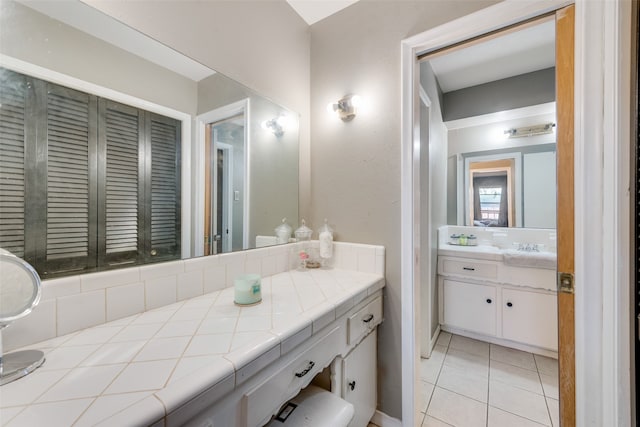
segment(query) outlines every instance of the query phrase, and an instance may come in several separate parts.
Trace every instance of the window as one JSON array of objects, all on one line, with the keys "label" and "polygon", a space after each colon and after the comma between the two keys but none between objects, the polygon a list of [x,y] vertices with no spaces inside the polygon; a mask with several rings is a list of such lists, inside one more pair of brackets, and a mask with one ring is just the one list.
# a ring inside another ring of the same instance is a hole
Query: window
[{"label": "window", "polygon": [[0,246],[25,259],[32,264],[43,278],[101,270],[127,265],[134,265],[180,258],[180,121],[0,68]]},{"label": "window", "polygon": [[502,194],[502,187],[478,187],[481,219],[499,219],[500,213],[500,206]]}]

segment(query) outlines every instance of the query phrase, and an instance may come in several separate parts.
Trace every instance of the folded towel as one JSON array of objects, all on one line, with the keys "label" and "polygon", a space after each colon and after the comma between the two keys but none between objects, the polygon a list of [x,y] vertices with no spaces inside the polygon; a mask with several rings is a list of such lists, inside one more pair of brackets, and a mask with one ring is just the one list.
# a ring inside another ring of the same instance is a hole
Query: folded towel
[{"label": "folded towel", "polygon": [[557,259],[555,253],[547,252],[532,252],[512,250],[507,250],[503,252],[503,260],[505,265],[510,265],[522,267],[547,269],[551,270],[555,270],[557,266]]},{"label": "folded towel", "polygon": [[258,235],[257,237],[256,235],[256,248],[259,248],[268,246],[272,246],[278,244],[276,236],[262,236]]}]

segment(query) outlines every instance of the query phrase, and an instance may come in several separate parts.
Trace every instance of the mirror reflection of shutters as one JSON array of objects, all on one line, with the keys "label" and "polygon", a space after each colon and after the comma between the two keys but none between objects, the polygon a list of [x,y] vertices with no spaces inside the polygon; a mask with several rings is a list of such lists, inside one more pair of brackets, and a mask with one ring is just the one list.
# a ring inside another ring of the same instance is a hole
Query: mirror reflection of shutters
[{"label": "mirror reflection of shutters", "polygon": [[25,134],[26,82],[25,77],[5,70],[0,70],[0,184],[0,247],[11,252],[20,257],[25,257],[25,240],[24,236],[25,224],[24,218],[25,212]]},{"label": "mirror reflection of shutters", "polygon": [[146,254],[148,261],[167,259],[174,259],[180,256],[181,234],[180,212],[181,208],[180,189],[180,148],[181,130],[179,121],[152,113],[147,113],[146,125],[148,134],[147,159],[147,209],[150,209],[150,225],[148,229]]},{"label": "mirror reflection of shutters", "polygon": [[[97,236],[96,229],[96,169],[97,163],[95,142],[96,138],[97,97],[52,84],[47,83],[46,104],[46,142],[38,137],[38,145],[45,143],[46,163],[46,214],[45,276],[49,271],[71,271],[92,269],[96,264],[95,245]],[[44,168],[38,167],[41,174]]]},{"label": "mirror reflection of shutters", "polygon": [[99,164],[99,196],[98,217],[99,229],[104,231],[99,235],[98,247],[100,252],[98,258],[100,265],[113,266],[138,263],[143,235],[143,212],[141,208],[143,193],[142,183],[144,178],[141,174],[144,170],[143,159],[139,152],[141,148],[141,140],[143,133],[143,111],[135,108],[100,98],[99,105],[99,128],[98,151],[105,160]]}]

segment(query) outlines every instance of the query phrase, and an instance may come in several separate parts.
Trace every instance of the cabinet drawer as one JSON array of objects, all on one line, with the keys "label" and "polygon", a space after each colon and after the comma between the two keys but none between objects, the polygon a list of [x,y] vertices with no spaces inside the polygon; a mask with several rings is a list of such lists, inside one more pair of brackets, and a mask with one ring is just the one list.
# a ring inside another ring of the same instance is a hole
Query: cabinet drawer
[{"label": "cabinet drawer", "polygon": [[553,294],[548,294],[508,289],[503,289],[502,300],[503,338],[557,351],[557,296]]},{"label": "cabinet drawer", "polygon": [[490,286],[471,284],[448,280],[444,280],[444,324],[470,331],[491,335],[496,335],[497,315],[497,291],[494,286]]},{"label": "cabinet drawer", "polygon": [[243,426],[252,427],[263,425],[281,405],[296,395],[300,390],[308,385],[316,374],[321,371],[333,360],[343,347],[344,337],[340,332],[341,328],[337,327],[308,349],[304,351],[290,363],[276,372],[265,381],[244,395],[242,399],[242,411],[244,419]]},{"label": "cabinet drawer", "polygon": [[382,305],[382,297],[377,297],[377,298],[355,313],[348,318],[348,344],[351,345],[356,343],[370,331],[374,329],[381,321],[383,312]]},{"label": "cabinet drawer", "polygon": [[443,274],[452,274],[470,277],[484,278],[493,279],[497,278],[497,264],[488,262],[481,262],[474,260],[454,259],[442,258],[440,273]]}]

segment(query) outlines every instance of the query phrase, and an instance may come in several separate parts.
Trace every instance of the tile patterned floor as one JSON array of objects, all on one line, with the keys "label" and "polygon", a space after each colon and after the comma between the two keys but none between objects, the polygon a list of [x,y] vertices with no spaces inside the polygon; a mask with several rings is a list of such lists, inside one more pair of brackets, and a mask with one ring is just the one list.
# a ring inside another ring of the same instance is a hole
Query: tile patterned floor
[{"label": "tile patterned floor", "polygon": [[430,359],[421,359],[421,381],[420,416],[423,427],[453,426],[458,427],[514,427],[559,426],[558,415],[558,362],[554,359],[442,332],[439,337]]}]

